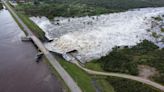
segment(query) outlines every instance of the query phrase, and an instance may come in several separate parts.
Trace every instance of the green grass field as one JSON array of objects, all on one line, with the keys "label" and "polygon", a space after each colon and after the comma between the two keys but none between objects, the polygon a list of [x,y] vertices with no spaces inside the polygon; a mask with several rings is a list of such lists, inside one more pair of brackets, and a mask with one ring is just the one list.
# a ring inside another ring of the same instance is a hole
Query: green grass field
[{"label": "green grass field", "polygon": [[86,68],[97,71],[101,71],[104,72],[103,68],[101,66],[101,61],[100,63],[96,61],[93,60],[93,61],[86,63],[85,66]]},{"label": "green grass field", "polygon": [[100,88],[101,92],[115,92],[114,87],[105,79],[108,77],[100,76],[94,76],[93,78],[95,79]]}]

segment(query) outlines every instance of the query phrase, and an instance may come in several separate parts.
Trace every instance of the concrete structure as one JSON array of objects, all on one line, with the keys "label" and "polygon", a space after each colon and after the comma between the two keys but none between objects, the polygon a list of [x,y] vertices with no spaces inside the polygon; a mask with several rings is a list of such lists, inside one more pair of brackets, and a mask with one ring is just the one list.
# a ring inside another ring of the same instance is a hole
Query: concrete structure
[{"label": "concrete structure", "polygon": [[64,81],[70,90],[72,92],[82,92],[82,91],[77,84],[72,78],[64,69],[60,64],[53,56],[44,46],[42,43],[32,32],[23,22],[11,8],[5,1],[3,3],[16,19],[21,24],[24,29],[28,34],[31,38],[32,40],[38,48],[42,51],[45,56],[49,61],[61,77]]}]

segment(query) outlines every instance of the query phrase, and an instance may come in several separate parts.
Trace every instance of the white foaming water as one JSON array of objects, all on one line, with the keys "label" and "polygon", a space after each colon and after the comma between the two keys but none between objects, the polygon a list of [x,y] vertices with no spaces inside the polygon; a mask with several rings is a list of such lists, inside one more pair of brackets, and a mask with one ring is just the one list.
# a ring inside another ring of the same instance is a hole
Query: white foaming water
[{"label": "white foaming water", "polygon": [[[139,43],[145,39],[149,40],[153,42],[162,48],[164,47],[164,42],[162,42],[164,39],[164,33],[160,31],[160,30],[159,26],[163,26],[164,22],[155,21],[152,17],[155,17],[164,15],[164,7],[160,7],[162,8],[146,8],[133,10],[125,12],[109,14],[97,16],[87,17],[89,16],[77,18],[55,18],[54,21],[50,21],[45,17],[31,17],[30,19],[36,23],[46,34],[46,37],[50,39],[54,39],[54,41],[50,43],[46,43],[45,46],[51,51],[57,52],[63,54],[70,51],[75,50],[79,51],[74,55],[78,58],[83,62],[90,61],[90,60],[100,58],[101,56],[105,56],[107,54],[111,51],[113,47],[118,46],[133,46]],[[160,35],[156,38],[152,36],[152,32],[156,32],[157,35]]]}]

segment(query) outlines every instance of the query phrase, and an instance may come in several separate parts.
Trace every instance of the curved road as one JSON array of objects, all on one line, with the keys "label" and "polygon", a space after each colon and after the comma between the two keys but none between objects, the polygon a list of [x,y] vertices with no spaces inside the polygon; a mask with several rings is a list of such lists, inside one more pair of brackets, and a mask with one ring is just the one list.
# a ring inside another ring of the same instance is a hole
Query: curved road
[{"label": "curved road", "polygon": [[[111,76],[117,77],[124,78],[128,79],[133,80],[144,83],[151,86],[161,90],[162,91],[164,91],[164,86],[155,82],[154,82],[150,80],[144,79],[140,77],[130,75],[126,74],[118,73],[114,73],[104,72],[94,71],[83,67],[77,62],[79,61],[74,61],[75,64],[80,68],[90,74],[96,75]],[[75,63],[76,62],[78,63]]]}]

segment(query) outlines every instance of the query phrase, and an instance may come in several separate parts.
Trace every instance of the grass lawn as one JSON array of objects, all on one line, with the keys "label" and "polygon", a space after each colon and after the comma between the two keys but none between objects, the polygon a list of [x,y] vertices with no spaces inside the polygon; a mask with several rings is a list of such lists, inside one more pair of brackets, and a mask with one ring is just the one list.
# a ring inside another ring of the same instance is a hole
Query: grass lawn
[{"label": "grass lawn", "polygon": [[97,71],[102,71],[103,72],[104,71],[101,66],[101,63],[100,63],[96,61],[92,61],[90,62],[89,62],[85,64],[85,68],[86,68]]},{"label": "grass lawn", "polygon": [[100,87],[101,92],[115,92],[114,88],[113,87],[106,79],[108,77],[100,76],[96,76],[95,79],[97,83]]}]

